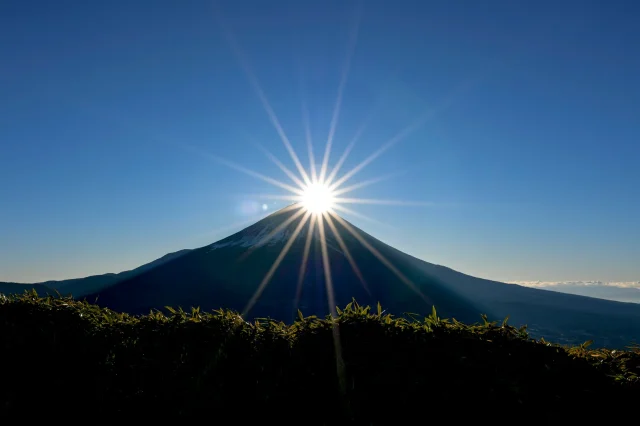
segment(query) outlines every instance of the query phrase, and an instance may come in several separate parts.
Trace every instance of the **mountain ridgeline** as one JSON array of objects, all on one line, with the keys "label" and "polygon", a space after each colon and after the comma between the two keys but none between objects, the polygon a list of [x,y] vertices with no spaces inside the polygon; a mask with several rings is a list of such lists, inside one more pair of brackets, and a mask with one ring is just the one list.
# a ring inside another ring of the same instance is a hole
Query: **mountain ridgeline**
[{"label": "mountain ridgeline", "polygon": [[[640,337],[640,304],[624,303],[519,286],[472,277],[442,266],[431,264],[397,250],[341,219],[332,221],[340,238],[335,236],[331,226],[325,222],[324,232],[329,270],[324,267],[321,231],[307,222],[291,242],[300,221],[291,205],[218,242],[196,249],[177,252],[135,270],[112,277],[101,283],[75,280],[73,295],[113,310],[135,314],[147,314],[154,309],[164,310],[166,306],[188,308],[199,306],[203,311],[222,308],[244,313],[247,320],[268,317],[290,323],[296,318],[299,309],[307,315],[326,316],[336,306],[345,306],[354,298],[363,304],[375,306],[379,302],[396,317],[408,314],[427,315],[434,305],[442,316],[469,323],[479,322],[483,313],[491,320],[502,320],[508,316],[510,324],[527,325],[530,335],[561,343],[574,344],[592,340],[597,347],[625,347]],[[287,244],[290,248],[276,269],[271,270]],[[311,228],[312,233],[307,257],[306,242]],[[71,289],[70,283],[57,287]],[[263,280],[272,271],[271,280]],[[357,272],[352,266],[350,258],[357,267]]]},{"label": "mountain ridgeline", "polygon": [[132,277],[144,271],[160,265],[168,261],[186,254],[191,249],[185,249],[171,253],[167,254],[158,259],[131,270],[125,271],[118,273],[109,273],[65,280],[52,280],[38,283],[30,284],[7,282],[0,282],[0,293],[9,294],[21,294],[27,291],[35,290],[39,296],[56,295],[71,296],[79,298],[84,296],[116,284],[119,282]]}]

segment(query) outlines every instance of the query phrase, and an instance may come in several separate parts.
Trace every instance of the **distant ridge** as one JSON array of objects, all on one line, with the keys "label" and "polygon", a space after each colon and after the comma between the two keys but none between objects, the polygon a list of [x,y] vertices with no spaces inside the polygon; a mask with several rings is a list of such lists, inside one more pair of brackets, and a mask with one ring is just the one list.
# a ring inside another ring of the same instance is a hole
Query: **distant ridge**
[{"label": "distant ridge", "polygon": [[121,281],[132,277],[149,269],[163,264],[179,257],[189,252],[190,249],[179,250],[179,251],[167,254],[158,259],[131,270],[118,273],[109,273],[65,280],[53,280],[37,283],[24,283],[0,282],[0,293],[9,294],[20,294],[27,290],[35,289],[40,295],[55,294],[57,290],[61,295],[71,295],[76,298],[80,298],[91,293],[116,284]]}]

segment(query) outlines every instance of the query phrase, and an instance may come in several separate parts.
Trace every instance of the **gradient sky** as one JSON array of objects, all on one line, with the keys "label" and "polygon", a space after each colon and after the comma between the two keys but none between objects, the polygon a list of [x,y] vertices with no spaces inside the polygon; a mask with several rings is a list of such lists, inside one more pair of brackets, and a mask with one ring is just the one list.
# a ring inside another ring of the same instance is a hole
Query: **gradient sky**
[{"label": "gradient sky", "polygon": [[[353,1],[202,1],[50,1],[8,0],[0,6],[0,280],[30,282],[126,270],[176,250],[206,245],[237,231],[263,213],[257,193],[284,193],[276,187],[213,161],[206,152],[282,180],[288,179],[254,144],[260,143],[293,169],[291,161],[220,26],[219,15],[238,40],[294,147],[307,165],[301,110],[302,98],[308,103],[317,159],[323,153],[357,8]],[[359,197],[433,202],[432,206],[353,206],[381,224],[343,215],[363,230],[412,255],[477,276],[501,280],[565,280],[640,281],[640,26],[640,3],[629,1],[365,1],[334,142],[333,164],[367,117],[371,121],[342,169],[353,167],[426,111],[435,111],[424,124],[353,177],[354,182],[396,172],[405,173],[352,194]],[[269,201],[268,212],[285,205]]]}]

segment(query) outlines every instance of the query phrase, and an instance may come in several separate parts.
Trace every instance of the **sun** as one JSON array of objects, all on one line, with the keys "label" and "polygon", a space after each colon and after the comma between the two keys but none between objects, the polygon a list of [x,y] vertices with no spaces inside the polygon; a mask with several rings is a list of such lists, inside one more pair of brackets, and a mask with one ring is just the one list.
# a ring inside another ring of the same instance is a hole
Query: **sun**
[{"label": "sun", "polygon": [[333,192],[327,184],[319,182],[308,184],[304,189],[301,199],[303,205],[306,209],[308,211],[315,214],[321,214],[330,210],[334,205],[335,196]]}]

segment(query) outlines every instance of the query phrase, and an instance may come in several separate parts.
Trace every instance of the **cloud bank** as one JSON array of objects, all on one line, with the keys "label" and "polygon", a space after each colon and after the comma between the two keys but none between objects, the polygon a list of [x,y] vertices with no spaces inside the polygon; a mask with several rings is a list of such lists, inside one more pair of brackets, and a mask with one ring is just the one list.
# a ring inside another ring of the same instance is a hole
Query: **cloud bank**
[{"label": "cloud bank", "polygon": [[640,281],[622,282],[585,281],[560,281],[556,282],[552,281],[508,281],[508,283],[517,284],[530,287],[553,287],[562,286],[585,287],[598,287],[596,286],[605,287],[630,288],[640,289]]},{"label": "cloud bank", "polygon": [[623,302],[640,303],[640,281],[624,282],[583,281],[560,281],[556,282],[550,281],[508,281],[508,283],[517,284],[524,286],[566,293],[603,299]]}]

